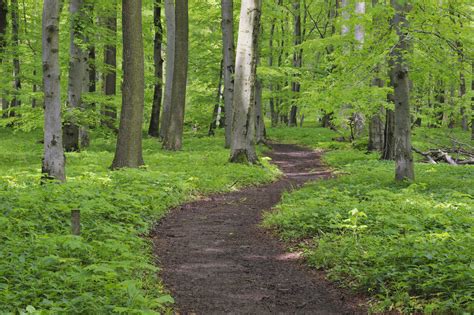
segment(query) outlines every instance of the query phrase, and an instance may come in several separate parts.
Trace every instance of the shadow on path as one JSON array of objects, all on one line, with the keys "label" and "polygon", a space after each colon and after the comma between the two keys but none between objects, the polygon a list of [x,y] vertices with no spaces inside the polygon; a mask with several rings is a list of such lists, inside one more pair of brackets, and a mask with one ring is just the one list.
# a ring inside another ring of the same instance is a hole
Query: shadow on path
[{"label": "shadow on path", "polygon": [[268,154],[285,175],[277,182],[244,190],[216,195],[178,207],[159,223],[152,234],[155,252],[165,286],[169,289],[176,301],[176,311],[181,313],[214,314],[348,314],[356,313],[350,304],[343,301],[343,296],[322,278],[306,267],[296,254],[288,254],[277,240],[259,227],[263,211],[270,209],[278,203],[283,192],[299,186],[310,180],[324,179],[330,177],[330,172],[322,165],[320,153],[293,145],[273,144],[273,151]]}]

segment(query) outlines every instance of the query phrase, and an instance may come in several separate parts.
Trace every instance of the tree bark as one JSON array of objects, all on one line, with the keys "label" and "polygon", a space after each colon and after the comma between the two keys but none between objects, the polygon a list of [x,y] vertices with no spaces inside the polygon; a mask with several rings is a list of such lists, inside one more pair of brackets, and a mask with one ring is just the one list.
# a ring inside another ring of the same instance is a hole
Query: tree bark
[{"label": "tree bark", "polygon": [[234,87],[235,59],[234,29],[233,14],[233,0],[221,0],[222,12],[222,26],[223,48],[224,72],[224,98],[225,120],[225,147],[230,149],[231,141],[231,132],[232,124]]},{"label": "tree bark", "polygon": [[[104,93],[108,98],[108,102],[112,103],[116,94],[116,82],[117,54],[117,50],[115,42],[117,37],[117,0],[112,0],[112,11],[109,16],[105,19],[105,24],[110,34],[112,41],[105,45],[104,52],[104,62],[107,68],[104,78]],[[117,111],[115,105],[104,105],[103,112],[102,124],[113,130],[116,130],[115,124],[117,117]]]},{"label": "tree bark", "polygon": [[[7,19],[8,13],[8,7],[7,0],[0,0],[0,67],[3,62],[3,53],[4,55],[7,40],[6,39],[6,35],[8,23]],[[7,112],[9,105],[5,97],[6,93],[3,88],[0,91],[0,98],[2,109],[3,114],[2,115],[5,119],[7,116]]]},{"label": "tree bark", "polygon": [[[300,69],[302,65],[302,49],[298,46],[302,44],[301,23],[301,17],[300,0],[296,0],[293,2],[294,18],[294,42],[293,65],[295,68]],[[300,89],[300,82],[296,80],[292,81],[293,103],[290,111],[289,126],[292,127],[297,127],[297,113],[298,109],[296,103]],[[296,79],[298,79],[299,75],[295,75]]]},{"label": "tree bark", "polygon": [[384,148],[384,124],[382,118],[382,113],[383,109],[380,109],[378,113],[372,116],[369,125],[369,136],[368,151],[382,151]]},{"label": "tree bark", "polygon": [[165,0],[165,6],[166,26],[167,38],[166,61],[166,69],[165,88],[163,100],[163,108],[161,117],[160,138],[164,139],[166,131],[167,132],[170,119],[171,105],[172,87],[174,72],[175,60],[175,33],[176,29],[175,6],[175,0]]},{"label": "tree bark", "polygon": [[60,8],[58,0],[44,0],[42,23],[42,51],[43,73],[43,80],[45,100],[44,125],[44,155],[42,163],[42,172],[46,177],[62,181],[66,181],[65,168],[65,160],[62,139],[61,104],[60,89],[59,39],[59,24]]},{"label": "tree bark", "polygon": [[[471,101],[472,102],[471,107],[472,111],[471,112],[471,140],[474,140],[474,96],[472,96]],[[474,93],[474,76],[473,77],[471,81],[471,89]],[[471,65],[472,69],[472,74],[474,75],[474,61]]]},{"label": "tree bark", "polygon": [[263,90],[261,81],[257,79],[255,89],[256,89],[255,96],[256,118],[256,143],[258,144],[265,143],[265,138],[266,134],[262,104],[262,94]]},{"label": "tree bark", "polygon": [[243,0],[241,4],[240,19],[238,37],[236,60],[236,66],[234,90],[234,101],[233,105],[234,111],[232,125],[232,131],[231,152],[230,161],[236,163],[249,163],[253,164],[259,162],[255,149],[255,98],[256,68],[258,35],[260,30],[261,0]]},{"label": "tree bark", "polygon": [[159,126],[160,120],[161,106],[163,91],[163,63],[164,63],[161,52],[162,48],[163,36],[163,29],[161,21],[161,10],[162,0],[154,0],[154,24],[155,28],[154,47],[154,73],[155,79],[153,101],[152,110],[148,134],[153,137],[159,137]]},{"label": "tree bark", "polygon": [[136,168],[144,164],[142,153],[142,132],[144,101],[144,53],[142,33],[142,0],[122,0],[122,7],[123,50],[123,77],[122,108],[120,118],[120,123],[114,160],[111,167],[115,169],[127,167]]},{"label": "tree bark", "polygon": [[[83,34],[84,12],[84,0],[70,0],[69,12],[71,16],[70,43],[70,52],[69,71],[68,84],[67,105],[70,111],[81,110],[82,106],[82,94],[84,86],[84,81],[86,74],[88,53],[81,47],[80,41],[84,40]],[[76,151],[80,151],[80,142],[81,134],[80,127],[77,121],[78,120],[71,116],[65,124],[64,131],[64,144],[66,152]]]},{"label": "tree bark", "polygon": [[[274,88],[274,84],[270,81],[269,87],[271,95],[270,98],[269,102],[271,121],[271,125],[272,127],[276,127],[278,123],[278,112],[275,105]],[[268,63],[270,68],[274,67],[273,66],[273,55],[274,57],[273,51],[274,43],[273,45],[276,25],[276,19],[275,17],[272,21],[270,30],[269,45],[269,58]]]},{"label": "tree bark", "polygon": [[220,116],[222,111],[221,108],[221,99],[223,92],[222,93],[223,69],[223,61],[222,59],[220,65],[219,80],[218,87],[216,95],[216,100],[213,112],[212,120],[209,127],[208,136],[214,136],[215,134],[215,130],[221,122],[220,121]]},{"label": "tree bark", "polygon": [[11,0],[11,9],[12,31],[12,37],[13,59],[13,70],[14,84],[13,82],[14,94],[11,102],[10,117],[16,116],[13,108],[18,107],[22,104],[18,98],[21,87],[20,71],[19,48],[19,13],[18,0]]},{"label": "tree bark", "polygon": [[184,124],[184,116],[186,97],[187,80],[188,58],[188,38],[189,34],[188,15],[188,0],[174,0],[174,14],[175,20],[174,39],[172,42],[174,45],[173,49],[168,51],[169,55],[174,52],[173,62],[174,64],[171,85],[171,89],[166,89],[165,93],[170,93],[169,97],[165,97],[165,101],[169,101],[169,120],[164,131],[163,148],[167,150],[180,150],[182,147],[182,140]]},{"label": "tree bark", "polygon": [[405,15],[410,9],[410,4],[405,1],[403,4],[401,0],[391,0],[392,5],[395,10],[395,14],[393,20],[393,24],[399,37],[399,41],[391,52],[391,57],[394,61],[393,69],[395,112],[395,127],[394,131],[395,159],[396,166],[395,177],[396,181],[407,180],[414,180],[414,167],[411,143],[411,132],[410,111],[409,96],[410,90],[408,65],[404,55],[409,50],[409,38],[407,35],[408,22]]},{"label": "tree bark", "polygon": [[[382,106],[371,118],[369,124],[369,134],[368,151],[383,151],[384,147],[384,123],[382,118],[384,110]],[[375,71],[376,75],[372,82],[372,86],[375,88],[383,88],[385,84],[383,80],[380,77],[380,64],[378,64]],[[373,26],[376,30],[380,26],[380,22],[382,22],[379,17],[374,17],[373,22]],[[372,6],[375,7],[377,6],[378,2],[377,0],[372,0]],[[356,25],[356,40],[364,41],[363,37],[360,39],[357,38],[357,32],[358,27]]]}]

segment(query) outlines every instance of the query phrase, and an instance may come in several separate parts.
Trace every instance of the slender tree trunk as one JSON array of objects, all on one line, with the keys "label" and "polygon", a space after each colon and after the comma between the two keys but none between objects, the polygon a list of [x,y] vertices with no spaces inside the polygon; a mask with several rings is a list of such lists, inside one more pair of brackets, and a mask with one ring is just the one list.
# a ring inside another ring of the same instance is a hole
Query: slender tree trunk
[{"label": "slender tree trunk", "polygon": [[166,55],[170,56],[170,52],[174,53],[173,62],[174,62],[173,71],[173,76],[170,90],[166,90],[172,94],[165,100],[170,101],[169,108],[169,120],[164,133],[163,144],[163,148],[167,150],[180,150],[182,147],[182,140],[184,124],[184,117],[186,97],[188,58],[188,38],[189,34],[188,15],[188,0],[175,0],[175,6],[174,15],[175,19],[174,40],[173,39],[174,48]]},{"label": "slender tree trunk", "polygon": [[[270,82],[269,87],[271,95],[270,98],[269,102],[271,121],[271,125],[272,127],[276,127],[278,123],[278,114],[275,107],[274,87],[274,86],[273,82]],[[270,68],[274,67],[273,66],[273,58],[274,54],[273,50],[273,46],[276,24],[276,18],[273,18],[271,24],[269,39],[269,56],[268,63]]]},{"label": "slender tree trunk", "polygon": [[[371,118],[369,124],[369,134],[368,151],[383,151],[384,147],[384,123],[382,118],[384,110],[382,106]],[[378,64],[376,68],[376,75],[372,82],[372,86],[375,88],[383,88],[385,84],[383,80],[380,77],[380,64]],[[374,17],[373,23],[374,29],[378,28],[381,21],[379,17]],[[358,30],[358,26],[356,26],[356,40],[363,42],[364,38],[357,35],[360,30]],[[377,0],[372,0],[372,6],[375,7],[377,6],[378,2]]]},{"label": "slender tree trunk", "polygon": [[237,48],[235,80],[234,89],[235,89],[233,106],[234,110],[232,126],[232,131],[231,152],[230,161],[237,163],[257,163],[258,159],[255,149],[255,99],[256,69],[258,36],[260,29],[261,0],[242,0],[241,6]]},{"label": "slender tree trunk", "polygon": [[166,69],[165,88],[163,100],[163,108],[161,117],[160,136],[163,140],[168,129],[170,119],[172,102],[171,98],[172,94],[172,89],[175,61],[174,63],[175,55],[175,33],[176,29],[175,6],[175,0],[165,0],[166,31],[167,35],[166,64]]},{"label": "slender tree trunk", "polygon": [[[382,155],[382,160],[395,160],[395,151],[394,136],[395,122],[394,111],[390,109],[386,109],[386,116],[384,134],[384,147]],[[389,103],[394,103],[394,98],[392,93],[387,96]],[[393,86],[392,80],[391,78],[391,86]]]},{"label": "slender tree trunk", "polygon": [[[460,110],[461,118],[461,126],[464,131],[468,131],[468,117],[465,112],[467,110],[466,109],[463,105]],[[464,73],[461,73],[460,76],[460,83],[459,94],[460,98],[463,98],[466,93],[467,89],[466,88],[466,81],[464,75]]]},{"label": "slender tree trunk", "polygon": [[382,151],[384,148],[384,124],[382,118],[382,113],[383,109],[380,109],[378,113],[372,116],[369,125],[369,136],[368,151]]},{"label": "slender tree trunk", "polygon": [[215,130],[218,126],[218,124],[220,125],[221,103],[222,90],[223,70],[223,61],[222,59],[220,65],[219,80],[218,87],[216,95],[216,101],[213,112],[212,120],[209,127],[208,136],[214,136],[215,134]]},{"label": "slender tree trunk", "polygon": [[[293,2],[294,18],[294,42],[293,65],[295,68],[300,69],[302,65],[302,49],[298,46],[302,44],[301,23],[301,15],[300,0],[296,0]],[[300,82],[297,81],[299,75],[297,75],[293,83],[292,81],[293,103],[291,107],[290,114],[289,127],[297,127],[297,113],[298,109],[296,103],[300,89]]]},{"label": "slender tree trunk", "polygon": [[161,10],[162,0],[154,0],[154,24],[155,28],[154,47],[154,73],[155,79],[153,101],[152,110],[148,134],[153,137],[159,137],[159,126],[160,120],[161,106],[163,91],[163,63],[164,63],[161,52],[162,48],[163,36],[163,29],[161,21]]},{"label": "slender tree trunk", "polygon": [[[70,53],[69,70],[68,87],[67,104],[70,111],[81,110],[82,106],[82,94],[84,86],[84,80],[86,75],[87,61],[88,54],[78,42],[84,40],[83,34],[84,12],[84,4],[83,0],[71,0],[70,3],[69,10],[71,17],[70,44]],[[78,123],[74,117],[73,117],[67,121],[64,128],[64,142],[65,150],[69,152],[74,151],[78,151],[80,148],[80,128]]]},{"label": "slender tree trunk", "polygon": [[[472,102],[471,107],[472,110],[471,115],[471,140],[474,140],[474,96],[472,96],[471,101]],[[471,81],[471,89],[474,93],[474,75]],[[472,74],[474,74],[474,62],[472,62]]]},{"label": "slender tree trunk", "polygon": [[263,90],[261,81],[257,79],[256,81],[255,90],[256,88],[255,95],[256,118],[256,143],[258,144],[265,143],[266,130],[265,129],[264,118],[262,106],[262,94]]},{"label": "slender tree trunk", "polygon": [[408,65],[404,55],[409,49],[409,38],[407,35],[408,22],[405,15],[410,9],[410,4],[406,3],[402,3],[402,0],[391,0],[395,13],[393,23],[399,38],[399,41],[396,46],[392,51],[391,56],[394,61],[394,90],[395,112],[395,128],[394,132],[395,154],[395,161],[396,165],[395,176],[396,180],[400,181],[405,179],[414,180],[414,166],[411,143],[411,131],[410,110],[409,97],[410,89]]},{"label": "slender tree trunk", "polygon": [[42,163],[42,172],[46,177],[62,181],[66,181],[65,168],[65,161],[62,140],[61,104],[60,89],[59,39],[59,19],[60,13],[58,0],[44,0],[42,23],[42,45],[43,81],[45,97],[44,128],[44,155]]},{"label": "slender tree trunk", "polygon": [[[112,0],[112,11],[109,16],[105,19],[105,25],[109,32],[112,39],[112,43],[109,42],[104,49],[104,62],[107,68],[104,78],[104,92],[108,99],[108,103],[113,103],[116,93],[116,84],[117,52],[116,43],[115,43],[117,36],[117,0]],[[115,123],[117,119],[117,111],[115,105],[106,105],[103,109],[103,115],[102,124],[113,130],[116,130]]]},{"label": "slender tree trunk", "polygon": [[14,84],[13,82],[14,94],[11,103],[10,108],[11,106],[10,116],[16,116],[13,108],[18,107],[22,104],[18,98],[20,92],[21,86],[20,71],[19,48],[19,11],[18,0],[11,0],[11,8],[12,30],[12,35],[13,57],[13,68]]},{"label": "slender tree trunk", "polygon": [[122,16],[123,42],[123,77],[122,108],[120,118],[120,123],[114,160],[111,167],[115,169],[127,167],[136,168],[144,164],[142,153],[142,132],[144,101],[144,53],[142,33],[142,0],[122,0]]},{"label": "slender tree trunk", "polygon": [[[8,8],[7,0],[0,0],[0,66],[2,66],[5,49],[7,40],[6,39],[6,35],[8,23],[7,24]],[[0,90],[0,98],[2,109],[3,114],[2,115],[5,119],[7,116],[7,112],[9,105],[6,99],[6,92],[2,87]]]},{"label": "slender tree trunk", "polygon": [[233,0],[221,0],[222,12],[222,26],[223,48],[224,72],[224,98],[225,120],[225,147],[230,149],[231,141],[231,132],[232,124],[234,87],[235,57],[234,31],[233,10]]}]

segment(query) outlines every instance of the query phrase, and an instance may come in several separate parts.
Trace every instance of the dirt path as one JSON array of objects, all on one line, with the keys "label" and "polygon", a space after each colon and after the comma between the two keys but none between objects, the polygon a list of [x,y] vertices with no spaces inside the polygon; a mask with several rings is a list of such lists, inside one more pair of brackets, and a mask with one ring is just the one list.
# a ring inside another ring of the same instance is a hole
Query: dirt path
[{"label": "dirt path", "polygon": [[214,314],[232,313],[243,314],[351,314],[355,313],[348,303],[343,302],[343,296],[314,272],[307,269],[295,255],[288,254],[277,240],[259,227],[262,212],[270,209],[278,203],[283,192],[311,180],[329,177],[329,173],[321,163],[319,153],[291,145],[274,144],[272,152],[268,154],[286,175],[277,182],[255,188],[212,196],[203,200],[190,203],[173,210],[156,228],[153,234],[156,256],[162,269],[161,275],[167,288],[171,291],[176,301],[176,310],[181,313]]}]

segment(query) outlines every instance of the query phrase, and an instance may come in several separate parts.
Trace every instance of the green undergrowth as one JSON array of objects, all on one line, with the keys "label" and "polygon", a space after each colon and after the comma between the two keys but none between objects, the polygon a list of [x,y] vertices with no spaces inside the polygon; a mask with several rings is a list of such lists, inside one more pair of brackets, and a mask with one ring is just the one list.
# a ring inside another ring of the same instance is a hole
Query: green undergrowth
[{"label": "green undergrowth", "polygon": [[[334,179],[310,183],[300,190],[285,194],[282,203],[272,212],[267,213],[264,224],[277,230],[284,239],[300,242],[310,265],[327,270],[330,279],[371,297],[371,311],[378,312],[397,310],[407,314],[416,312],[442,314],[449,313],[458,314],[474,312],[474,166],[455,167],[444,164],[433,165],[416,163],[416,182],[398,184],[394,182],[394,162],[379,161],[378,155],[347,147],[325,153],[324,160],[340,174]],[[433,146],[428,139],[447,144],[450,140],[440,138],[446,131],[440,130],[418,129],[414,136],[414,142],[424,149]],[[306,134],[303,144],[316,147],[321,143],[327,145],[332,141],[325,131],[317,129],[313,131],[308,129],[301,132]],[[469,143],[468,136],[458,131],[456,136]],[[288,128],[270,131],[276,137]],[[293,139],[297,140],[298,129],[292,129]],[[315,136],[311,144],[311,133]]]},{"label": "green undergrowth", "polygon": [[[189,135],[185,138],[183,152],[164,152],[155,139],[144,140],[144,158],[147,166],[137,170],[109,171],[115,144],[115,137],[93,135],[92,147],[82,153],[67,153],[67,184],[39,184],[42,146],[38,141],[42,136],[38,133],[15,133],[0,129],[0,313],[75,314],[148,314],[168,311],[173,298],[166,294],[158,279],[148,235],[153,223],[160,219],[170,207],[204,194],[235,189],[244,186],[273,180],[279,173],[264,160],[262,166],[249,166],[226,163],[230,153],[222,147],[223,137],[199,138]],[[70,235],[70,209],[81,209],[82,232],[80,237]]]}]

